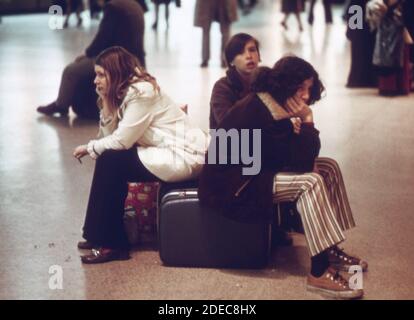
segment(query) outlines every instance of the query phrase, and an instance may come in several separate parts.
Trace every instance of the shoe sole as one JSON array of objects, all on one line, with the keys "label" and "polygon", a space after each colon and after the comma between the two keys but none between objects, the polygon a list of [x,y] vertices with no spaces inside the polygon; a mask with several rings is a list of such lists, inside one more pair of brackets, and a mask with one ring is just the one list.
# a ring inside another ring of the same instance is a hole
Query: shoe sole
[{"label": "shoe sole", "polygon": [[358,290],[340,291],[335,291],[321,288],[310,285],[307,285],[307,290],[310,292],[317,293],[326,296],[338,299],[357,299],[362,298],[364,294],[362,290]]},{"label": "shoe sole", "polygon": [[95,261],[90,261],[81,256],[81,262],[85,264],[98,264],[105,263],[113,261],[123,261],[128,260],[131,258],[129,254],[127,253],[120,253],[122,254],[118,254],[118,256],[113,257],[107,260],[102,261],[98,261],[94,260]]}]

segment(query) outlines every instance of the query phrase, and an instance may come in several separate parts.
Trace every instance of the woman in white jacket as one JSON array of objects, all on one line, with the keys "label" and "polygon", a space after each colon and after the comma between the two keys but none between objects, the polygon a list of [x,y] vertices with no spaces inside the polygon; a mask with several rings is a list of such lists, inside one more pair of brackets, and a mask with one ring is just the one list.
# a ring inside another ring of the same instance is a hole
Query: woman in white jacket
[{"label": "woman in white jacket", "polygon": [[142,68],[137,58],[121,47],[111,47],[101,53],[96,59],[95,68],[96,77],[94,82],[99,95],[100,117],[100,127],[98,138],[76,148],[73,155],[79,159],[87,155],[96,159],[96,163],[83,230],[84,241],[77,243],[80,249],[92,249],[91,253],[81,257],[83,263],[98,263],[129,258],[129,246],[123,224],[124,202],[128,191],[127,182],[135,181],[139,182],[154,181],[176,182],[196,178],[202,167],[209,138],[207,134],[200,129],[192,126],[187,116],[168,96],[161,92],[156,80]]}]

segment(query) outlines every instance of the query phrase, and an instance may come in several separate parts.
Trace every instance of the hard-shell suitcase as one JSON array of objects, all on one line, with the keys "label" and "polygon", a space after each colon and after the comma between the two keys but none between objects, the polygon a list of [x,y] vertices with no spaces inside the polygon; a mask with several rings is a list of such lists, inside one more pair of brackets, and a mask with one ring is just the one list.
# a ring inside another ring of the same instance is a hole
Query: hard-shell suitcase
[{"label": "hard-shell suitcase", "polygon": [[176,266],[238,268],[257,268],[264,267],[267,263],[270,249],[269,238],[270,223],[243,223],[229,219],[209,208],[200,206],[197,194],[197,189],[178,189],[167,192],[162,198],[159,213],[159,246],[161,259],[165,265]]}]

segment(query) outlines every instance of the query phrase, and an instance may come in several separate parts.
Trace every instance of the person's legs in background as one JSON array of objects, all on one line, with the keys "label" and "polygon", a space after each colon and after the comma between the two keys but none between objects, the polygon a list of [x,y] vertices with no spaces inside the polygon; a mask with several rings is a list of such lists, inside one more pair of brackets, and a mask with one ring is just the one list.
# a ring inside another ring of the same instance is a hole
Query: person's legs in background
[{"label": "person's legs in background", "polygon": [[296,12],[298,13],[295,13],[296,18],[298,22],[300,32],[301,31],[303,31],[303,27],[300,16],[300,13]]},{"label": "person's legs in background", "polygon": [[308,19],[308,23],[312,25],[314,21],[314,8],[316,1],[317,0],[311,0],[309,8]]},{"label": "person's legs in background", "polygon": [[208,66],[208,62],[210,57],[210,31],[211,23],[207,24],[209,25],[203,26],[202,31],[202,60],[201,67],[203,68]]},{"label": "person's legs in background", "polygon": [[331,0],[323,0],[324,11],[325,15],[325,21],[328,25],[329,24],[333,22],[332,13],[331,4]]},{"label": "person's legs in background", "polygon": [[220,29],[222,37],[221,46],[221,52],[220,56],[221,60],[221,67],[224,68],[226,67],[226,61],[224,53],[225,47],[230,37],[230,23],[220,23]]},{"label": "person's legs in background", "polygon": [[63,28],[67,28],[68,26],[69,19],[72,12],[72,10],[73,4],[71,0],[66,0],[66,16],[63,26]]},{"label": "person's legs in background", "polygon": [[58,96],[55,102],[45,106],[41,106],[37,108],[38,112],[48,115],[52,115],[58,113],[65,116],[68,112],[69,108],[73,103],[76,92],[77,84],[81,79],[93,77],[94,73],[94,60],[85,56],[78,59],[72,63],[66,66],[62,74]]},{"label": "person's legs in background", "polygon": [[169,3],[165,3],[165,13],[166,27],[168,30],[169,26]]},{"label": "person's legs in background", "polygon": [[289,13],[285,13],[283,19],[281,23],[282,27],[286,30],[288,29],[287,24],[287,20],[289,16]]},{"label": "person's legs in background", "polygon": [[154,12],[155,16],[154,22],[152,26],[152,29],[156,30],[158,26],[158,21],[159,9],[159,5],[160,4],[156,3],[154,4],[155,8]]},{"label": "person's legs in background", "polygon": [[82,19],[81,14],[83,10],[83,1],[81,0],[76,0],[75,3],[76,8],[76,12],[77,20],[78,20],[77,25],[78,27],[82,25]]}]

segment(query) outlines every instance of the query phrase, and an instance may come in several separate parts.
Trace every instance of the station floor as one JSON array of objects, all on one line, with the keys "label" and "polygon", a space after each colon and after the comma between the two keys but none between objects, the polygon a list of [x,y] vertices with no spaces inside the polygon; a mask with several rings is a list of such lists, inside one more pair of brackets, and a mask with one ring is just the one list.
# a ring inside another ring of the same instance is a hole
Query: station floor
[{"label": "station floor", "polygon": [[[294,246],[275,250],[267,267],[259,270],[176,268],[163,266],[155,247],[136,247],[129,261],[115,262],[99,265],[81,265],[76,244],[80,238],[94,164],[92,160],[85,159],[82,164],[72,157],[73,148],[94,138],[97,131],[97,123],[76,118],[73,114],[66,118],[49,118],[36,113],[36,106],[55,100],[63,68],[82,52],[96,33],[98,22],[88,20],[85,13],[85,25],[77,29],[74,15],[68,30],[49,30],[47,14],[4,16],[0,28],[0,299],[260,299],[267,300],[290,299],[325,299],[320,296],[306,291],[306,276],[309,271],[309,257],[303,235],[294,234]],[[252,34],[261,42],[262,65],[271,65],[285,53],[294,53],[310,61],[320,73],[327,89],[326,97],[313,107],[316,125],[321,132],[322,146],[321,155],[335,158],[341,165],[357,227],[348,233],[343,247],[369,261],[369,270],[364,276],[365,299],[414,299],[414,218],[414,129],[414,95],[390,98],[380,97],[375,89],[346,89],[345,85],[350,63],[350,47],[345,35],[345,26],[341,19],[341,7],[334,8],[334,24],[326,26],[323,19],[323,8],[318,1],[314,26],[310,27],[302,16],[305,30],[300,34],[292,16],[288,22],[289,30],[285,32],[281,27],[280,1],[262,0],[251,15],[243,16],[233,25],[232,33],[245,32]],[[161,8],[161,21],[157,32],[152,30],[153,12],[147,12],[145,40],[148,70],[157,78],[162,89],[178,103],[188,103],[190,117],[204,129],[208,127],[209,99],[213,83],[224,74],[219,58],[220,36],[218,25],[213,24],[211,36],[212,49],[209,69],[201,69],[201,29],[193,27],[194,0],[186,0],[180,9],[171,6],[170,28],[166,29]],[[49,285],[54,266],[60,266],[63,274],[62,289],[52,290]]]}]

